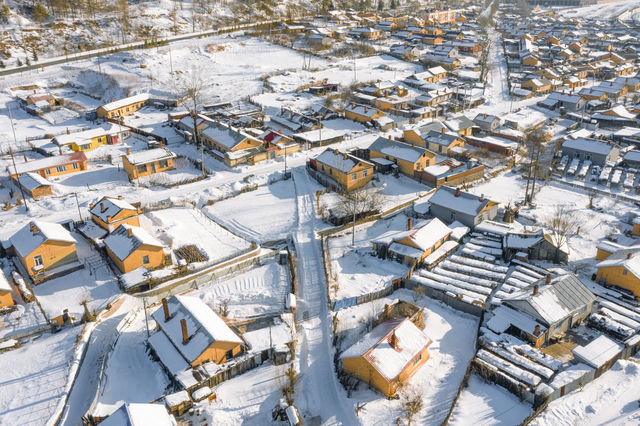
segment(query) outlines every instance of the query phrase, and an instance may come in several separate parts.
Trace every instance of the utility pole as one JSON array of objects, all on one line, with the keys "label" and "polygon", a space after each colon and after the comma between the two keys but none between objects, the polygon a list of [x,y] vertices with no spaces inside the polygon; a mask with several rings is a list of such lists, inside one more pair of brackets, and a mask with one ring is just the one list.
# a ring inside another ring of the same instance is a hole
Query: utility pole
[{"label": "utility pole", "polygon": [[76,202],[79,215],[80,221],[81,223],[83,220],[82,215],[80,209],[78,199],[77,192],[74,192],[74,194]]},{"label": "utility pole", "polygon": [[353,218],[352,225],[352,246],[355,246],[355,234],[356,214],[357,201],[358,195],[358,194],[357,190],[354,194],[354,199],[352,213],[353,215],[352,220]]},{"label": "utility pole", "polygon": [[[25,209],[28,213],[29,209],[22,186],[19,182],[19,177],[16,166],[15,161],[11,147],[9,143],[9,151],[12,162],[14,169],[15,174],[16,172],[16,180],[22,196],[23,201],[25,206]],[[10,106],[7,104],[8,111],[12,129],[14,140],[15,145],[17,146],[17,140]]]},{"label": "utility pole", "polygon": [[143,306],[144,310],[146,327],[147,335],[148,339],[150,337],[149,326],[147,310],[147,303],[146,298],[143,298]]},{"label": "utility pole", "polygon": [[169,51],[170,67],[170,73],[173,77],[174,71],[173,73],[172,56],[172,51],[170,47],[169,46]]}]

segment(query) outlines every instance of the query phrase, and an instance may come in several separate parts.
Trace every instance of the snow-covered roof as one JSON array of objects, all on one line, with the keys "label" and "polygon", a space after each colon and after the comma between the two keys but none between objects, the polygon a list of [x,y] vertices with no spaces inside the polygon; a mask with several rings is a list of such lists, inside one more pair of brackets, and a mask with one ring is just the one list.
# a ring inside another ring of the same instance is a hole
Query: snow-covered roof
[{"label": "snow-covered roof", "polygon": [[[364,357],[386,380],[391,381],[396,378],[415,357],[433,342],[414,324],[409,319],[401,318],[384,322],[376,327],[343,353],[340,358]],[[397,347],[395,348],[390,344],[394,333],[397,339]]]},{"label": "snow-covered roof", "polygon": [[605,335],[601,335],[585,346],[577,346],[572,351],[574,355],[587,364],[595,368],[599,368],[621,352],[624,346],[612,340]]},{"label": "snow-covered roof", "polygon": [[15,169],[12,164],[8,168],[11,174],[20,174],[68,164],[87,160],[86,155],[82,152],[73,152],[75,153],[64,154],[56,156],[48,157],[16,164]]},{"label": "snow-covered roof", "polygon": [[190,402],[190,398],[188,393],[185,389],[180,391],[176,392],[165,396],[165,401],[166,405],[170,407],[174,407],[179,405],[183,403]]},{"label": "snow-covered roof", "polygon": [[158,331],[150,336],[148,340],[149,343],[163,364],[172,375],[191,367],[190,366],[176,349],[163,331]]},{"label": "snow-covered roof", "polygon": [[451,229],[438,218],[433,218],[423,226],[416,230],[405,231],[393,239],[396,241],[407,238],[424,251],[434,246],[438,241],[447,237],[451,233]]},{"label": "snow-covered roof", "polygon": [[74,142],[79,145],[94,138],[118,133],[121,131],[127,131],[128,127],[119,125],[112,123],[105,123],[100,126],[78,132],[60,135],[53,137],[53,142],[60,146],[62,146],[74,143]]},{"label": "snow-covered roof", "polygon": [[[165,320],[163,306],[159,307],[152,315],[161,329],[166,335],[176,349],[180,352],[187,362],[191,363],[195,360],[215,341],[221,341],[242,344],[242,339],[236,335],[218,315],[198,297],[177,295],[172,297],[167,301],[170,315],[169,320]],[[189,338],[186,344],[183,345],[181,319],[186,319]]]},{"label": "snow-covered roof", "polygon": [[589,139],[580,137],[575,139],[568,139],[563,142],[562,147],[563,149],[566,148],[603,155],[607,155],[613,150],[614,146],[602,141],[595,139]]},{"label": "snow-covered roof", "polygon": [[379,137],[370,145],[369,150],[385,155],[391,156],[411,163],[415,163],[425,154],[426,150],[422,148],[413,146],[408,144],[388,139],[383,137]]},{"label": "snow-covered roof", "polygon": [[545,238],[544,233],[541,229],[537,231],[528,233],[522,232],[514,233],[516,232],[510,232],[505,235],[503,241],[504,246],[511,249],[528,249],[536,244]]},{"label": "snow-covered roof", "polygon": [[500,305],[492,311],[493,316],[485,323],[487,327],[494,332],[500,334],[506,331],[511,325],[530,334],[535,336],[534,332],[537,325],[540,329],[540,333],[544,333],[547,328],[542,324],[534,319],[530,316],[504,305]]},{"label": "snow-covered roof", "polygon": [[442,132],[437,132],[432,130],[424,136],[423,135],[423,139],[431,143],[434,143],[438,145],[447,146],[447,147],[457,140],[458,136],[455,134],[450,134]]},{"label": "snow-covered roof", "polygon": [[128,224],[122,224],[106,237],[104,241],[105,245],[119,260],[123,261],[129,257],[136,249],[143,245],[147,245],[157,247],[165,247],[162,243],[142,228],[136,226],[132,226]]},{"label": "snow-covered roof", "polygon": [[50,182],[37,173],[32,172],[28,172],[19,176],[18,180],[21,186],[29,191],[31,191],[39,187],[46,186],[51,186]]},{"label": "snow-covered roof", "polygon": [[33,220],[18,231],[9,240],[19,255],[24,258],[34,251],[37,248],[47,241],[58,241],[68,243],[75,243],[76,241],[69,231],[60,224],[41,221],[39,220]]},{"label": "snow-covered roof", "polygon": [[345,108],[345,112],[349,111],[355,114],[371,118],[379,112],[376,108],[359,104],[355,104],[351,103],[353,104],[348,104]]},{"label": "snow-covered roof", "polygon": [[343,153],[340,152],[331,148],[329,148],[316,157],[316,161],[347,174],[349,172],[360,163],[371,164],[363,160],[361,160],[349,154]]},{"label": "snow-covered roof", "polygon": [[639,279],[640,279],[640,250],[620,250],[612,254],[606,259],[597,264],[597,268],[612,267],[622,267]]},{"label": "snow-covered roof", "polygon": [[202,131],[202,135],[212,140],[230,150],[232,149],[245,140],[249,139],[260,144],[262,143],[257,139],[228,125],[220,124],[212,124]]},{"label": "snow-covered roof", "polygon": [[172,152],[166,147],[160,147],[152,149],[134,152],[126,155],[126,157],[130,164],[135,165],[139,165],[146,164],[157,161],[162,160],[168,159],[176,157],[176,154]]},{"label": "snow-covered roof", "polygon": [[103,197],[94,204],[90,211],[91,214],[97,217],[104,222],[107,223],[109,217],[113,218],[123,210],[130,210],[137,212],[136,208],[124,200],[112,197]]},{"label": "snow-covered roof", "polygon": [[595,296],[574,274],[568,274],[554,278],[550,284],[538,285],[537,294],[534,286],[519,292],[502,300],[508,305],[527,314],[548,325],[553,325],[571,315],[596,300]]},{"label": "snow-covered roof", "polygon": [[627,152],[626,152],[623,158],[626,161],[636,162],[640,163],[640,151],[636,150],[631,150]]},{"label": "snow-covered roof", "polygon": [[106,111],[112,111],[133,104],[141,102],[147,102],[150,98],[150,94],[146,93],[142,93],[105,104],[100,107]]},{"label": "snow-covered roof", "polygon": [[463,191],[457,192],[456,188],[445,186],[440,186],[429,200],[430,204],[444,207],[450,210],[468,215],[475,216],[487,206],[491,201],[488,199]]},{"label": "snow-covered roof", "polygon": [[160,426],[174,426],[177,424],[174,418],[167,412],[165,406],[160,404],[132,403],[125,402],[114,412],[100,423],[105,426],[145,426],[149,425]]}]

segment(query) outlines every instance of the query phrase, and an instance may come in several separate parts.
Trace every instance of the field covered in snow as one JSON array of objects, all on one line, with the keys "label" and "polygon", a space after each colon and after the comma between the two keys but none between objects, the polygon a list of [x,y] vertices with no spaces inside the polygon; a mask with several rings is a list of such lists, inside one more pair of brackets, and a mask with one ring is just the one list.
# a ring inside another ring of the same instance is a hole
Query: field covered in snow
[{"label": "field covered in snow", "polygon": [[67,380],[70,366],[69,362],[72,356],[75,342],[83,327],[79,326],[64,330],[56,334],[44,334],[30,342],[22,348],[0,354],[0,363],[3,367],[0,374],[0,424],[8,426],[17,425],[40,425],[45,424],[53,413],[62,396]]},{"label": "field covered in snow", "polygon": [[606,4],[597,4],[589,6],[579,7],[574,7],[561,10],[558,13],[562,16],[569,18],[577,18],[597,20],[610,20],[619,18],[625,21],[634,21],[640,17],[640,10],[635,10],[640,8],[640,1],[636,0],[624,0],[622,1],[616,1]]}]

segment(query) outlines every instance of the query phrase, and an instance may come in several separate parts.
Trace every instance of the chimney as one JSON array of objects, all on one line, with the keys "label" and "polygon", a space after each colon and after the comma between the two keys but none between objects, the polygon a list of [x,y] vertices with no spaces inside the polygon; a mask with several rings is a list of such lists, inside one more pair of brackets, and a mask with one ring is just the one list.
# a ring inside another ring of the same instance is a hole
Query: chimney
[{"label": "chimney", "polygon": [[101,202],[100,205],[100,209],[101,213],[105,213],[104,212],[106,209],[103,202]]},{"label": "chimney", "polygon": [[348,156],[348,155],[347,153],[343,153],[343,159],[346,160],[347,160]]},{"label": "chimney", "polygon": [[183,344],[186,344],[188,342],[189,338],[187,327],[187,323],[185,318],[182,318],[180,322],[181,324],[182,334],[182,338]]},{"label": "chimney", "polygon": [[170,316],[169,312],[168,303],[166,298],[162,298],[162,303],[164,314],[165,322],[168,321]]},{"label": "chimney", "polygon": [[632,252],[628,252],[626,257],[627,259],[631,259],[633,257],[633,253]]},{"label": "chimney", "polygon": [[461,192],[459,188],[456,188],[455,197],[459,197],[461,194]]},{"label": "chimney", "polygon": [[38,230],[34,223],[32,221],[30,224],[30,229],[33,235],[37,235],[38,231]]},{"label": "chimney", "polygon": [[483,114],[483,118],[487,119],[485,118],[487,118],[487,114],[485,114],[487,113]]},{"label": "chimney", "polygon": [[354,103],[351,103],[351,108],[353,109],[355,107]]},{"label": "chimney", "polygon": [[69,128],[66,128],[66,134],[69,135],[70,133]]},{"label": "chimney", "polygon": [[129,238],[133,237],[133,229],[134,228],[130,227],[128,229],[128,236]]},{"label": "chimney", "polygon": [[551,284],[552,276],[550,273],[546,275],[545,280],[545,281],[547,285]]},{"label": "chimney", "polygon": [[385,304],[384,307],[384,314],[387,319],[389,315],[391,310],[390,306],[387,304]]},{"label": "chimney", "polygon": [[398,349],[398,339],[394,331],[392,335],[391,334],[390,342],[389,342],[393,349]]},{"label": "chimney", "polygon": [[445,127],[442,127],[441,131],[443,135],[445,132]]},{"label": "chimney", "polygon": [[534,329],[534,336],[536,336],[537,337],[540,333],[540,325],[536,324],[535,328]]},{"label": "chimney", "polygon": [[129,148],[127,148],[126,151],[126,155],[130,155],[131,153]]},{"label": "chimney", "polygon": [[412,219],[410,218],[408,218],[407,223],[407,230],[412,230],[413,228],[412,223]]},{"label": "chimney", "polygon": [[364,108],[364,112],[367,113],[368,109],[368,108],[366,105]]},{"label": "chimney", "polygon": [[539,291],[539,289],[538,285],[534,285],[532,295],[537,295]]},{"label": "chimney", "polygon": [[159,147],[163,147],[163,143],[162,140],[160,140],[158,141]]},{"label": "chimney", "polygon": [[118,200],[122,200],[123,199],[122,195],[118,195],[117,199],[118,197]]}]

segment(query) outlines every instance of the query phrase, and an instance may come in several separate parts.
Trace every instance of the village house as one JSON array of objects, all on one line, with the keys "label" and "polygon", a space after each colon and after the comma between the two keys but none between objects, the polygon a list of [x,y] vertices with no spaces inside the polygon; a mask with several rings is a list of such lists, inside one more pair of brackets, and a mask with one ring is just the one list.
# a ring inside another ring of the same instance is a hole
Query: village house
[{"label": "village house", "polygon": [[144,106],[147,105],[150,99],[150,94],[144,93],[125,98],[102,105],[95,111],[98,118],[115,118],[129,115],[139,110]]},{"label": "village house", "polygon": [[116,144],[122,141],[131,134],[128,127],[110,123],[106,123],[98,127],[79,132],[71,133],[55,136],[51,141],[62,148],[68,147],[72,151],[76,152],[81,151],[90,151],[100,146],[107,144]]},{"label": "village house", "polygon": [[624,163],[627,167],[636,169],[640,169],[640,150],[629,150],[624,154],[623,159]]},{"label": "village house", "polygon": [[460,116],[449,118],[443,123],[449,131],[457,133],[462,136],[470,136],[472,133],[472,129],[475,125],[473,121],[463,115]]},{"label": "village house", "polygon": [[[173,357],[176,351],[193,368],[209,362],[217,364],[222,364],[241,354],[245,345],[242,339],[208,306],[198,297],[176,295],[168,299],[163,299],[161,307],[154,312],[152,316],[160,330],[151,336],[149,341],[163,363],[176,361],[167,360],[166,357]],[[167,348],[167,339],[170,344]]]},{"label": "village house", "polygon": [[376,388],[387,397],[393,397],[401,383],[405,383],[429,357],[428,348],[432,342],[415,324],[408,319],[399,318],[383,322],[340,355],[344,372],[355,377]]},{"label": "village house", "polygon": [[266,158],[272,159],[278,157],[292,154],[296,152],[300,151],[300,145],[291,138],[285,135],[280,131],[270,130],[272,129],[267,129],[256,137],[264,142],[264,146],[267,153]]},{"label": "village house", "polygon": [[6,308],[14,305],[15,303],[12,296],[12,289],[10,284],[6,278],[2,270],[0,270],[0,309]]},{"label": "village house", "polygon": [[174,417],[166,411],[164,405],[153,403],[135,403],[123,402],[116,410],[99,423],[103,426],[122,426],[126,425],[133,426],[141,425],[145,424],[157,426],[176,426],[177,424]]},{"label": "village house", "polygon": [[521,83],[521,88],[529,90],[537,94],[550,92],[553,88],[553,85],[549,81],[545,79],[540,79],[534,78],[525,81]]},{"label": "village house", "polygon": [[343,190],[349,192],[353,190],[362,188],[372,179],[374,172],[374,166],[369,162],[358,158],[352,155],[341,152],[335,149],[328,148],[314,159],[311,162],[311,167],[323,175],[328,178]]},{"label": "village house", "polygon": [[563,336],[567,330],[577,325],[586,319],[591,313],[596,297],[574,274],[568,274],[553,278],[550,274],[533,285],[503,300],[503,305],[493,310],[493,316],[487,323],[488,328],[496,333],[508,332],[529,341],[532,345],[538,348],[552,340]]},{"label": "village house", "polygon": [[154,269],[170,263],[170,255],[165,254],[165,245],[140,227],[127,224],[121,224],[112,231],[104,240],[104,242],[107,254],[122,273],[128,273],[142,266],[148,269]]},{"label": "village house", "polygon": [[163,147],[131,153],[127,148],[127,154],[122,156],[123,167],[128,176],[130,181],[146,176],[174,169],[173,161],[176,155],[168,149]]},{"label": "village house", "polygon": [[423,169],[419,179],[420,181],[436,188],[445,185],[454,186],[466,184],[483,178],[485,167],[474,160],[464,161],[466,162],[459,161],[453,158],[449,158],[441,162]]},{"label": "village house", "polygon": [[417,172],[435,163],[435,154],[425,149],[400,142],[391,140],[380,136],[369,148],[370,161],[375,161],[375,159],[383,158],[394,163],[398,168],[400,172],[411,177],[415,177]]},{"label": "village house", "polygon": [[575,139],[568,139],[563,142],[561,148],[562,154],[567,156],[571,159],[576,158],[582,161],[591,161],[592,164],[603,166],[609,163],[615,163],[619,155],[619,150],[616,146],[601,140],[580,137]]},{"label": "village house", "polygon": [[45,178],[49,178],[71,173],[87,170],[87,158],[83,152],[64,154],[56,156],[48,157],[21,163],[16,163],[15,168],[11,165],[7,167],[9,173],[11,178],[15,178],[29,172],[36,173]]},{"label": "village house", "polygon": [[423,260],[437,249],[448,239],[451,234],[452,230],[440,220],[436,218],[431,219],[425,225],[413,230],[412,219],[409,217],[406,231],[394,233],[390,235],[384,235],[380,238],[373,241],[373,249],[380,257],[389,258],[398,262],[411,266],[418,266]]},{"label": "village house", "polygon": [[193,114],[187,113],[176,122],[175,125],[177,128],[185,132],[185,136],[187,140],[193,140],[193,136],[196,131],[200,134],[205,129],[214,121],[203,115],[198,114],[195,120],[195,128],[194,125],[194,119]]},{"label": "village house", "polygon": [[263,142],[251,135],[228,124],[215,123],[210,125],[200,134],[206,146],[213,150],[213,154],[218,154],[221,160],[231,167],[250,161],[252,157],[259,153],[263,147]]},{"label": "village house", "polygon": [[26,272],[33,280],[35,284],[42,282],[49,274],[66,269],[64,267],[76,262],[78,258],[76,251],[76,241],[69,231],[59,224],[46,222],[38,220],[33,220],[18,231],[9,239],[12,247],[11,253],[17,257]]},{"label": "village house", "polygon": [[45,196],[52,195],[52,187],[51,183],[39,174],[32,172],[27,172],[13,179],[25,192],[35,199]]},{"label": "village house", "polygon": [[616,253],[620,255],[621,253],[623,258],[628,253],[634,253],[640,251],[640,244],[633,245],[629,246],[624,246],[614,242],[604,239],[597,244],[596,250],[596,254],[595,259],[600,261],[608,258],[611,254]]},{"label": "village house", "polygon": [[538,105],[554,110],[558,110],[562,108],[569,112],[580,112],[584,110],[586,105],[586,101],[583,97],[579,95],[560,92],[553,92],[544,100],[539,102]]},{"label": "village house", "polygon": [[119,226],[125,224],[133,226],[140,226],[139,217],[141,210],[125,201],[120,196],[116,198],[104,196],[97,202],[90,204],[90,213],[93,221],[102,228],[109,232],[113,231]]},{"label": "village house", "polygon": [[344,110],[345,118],[361,123],[370,122],[385,115],[384,113],[373,107],[355,103],[351,103],[346,106]]},{"label": "village house", "polygon": [[464,140],[456,133],[446,133],[444,130],[440,132],[432,130],[422,136],[424,147],[435,153],[443,155],[450,155],[450,150],[454,148],[463,149],[464,147]]},{"label": "village house", "polygon": [[487,131],[492,131],[496,129],[500,124],[500,120],[497,116],[493,115],[485,114],[478,114],[472,121],[481,129]]},{"label": "village house", "polygon": [[602,284],[613,285],[632,292],[638,298],[640,298],[640,248],[634,249],[624,249],[614,252],[605,259],[597,264],[596,281]]},{"label": "village house", "polygon": [[540,229],[534,232],[510,232],[505,235],[503,239],[503,249],[505,258],[509,260],[515,257],[520,258],[526,255],[526,261],[533,260],[544,260],[564,264],[568,263],[568,252],[563,248],[556,248],[553,243],[550,236]]},{"label": "village house", "polygon": [[496,217],[498,208],[498,203],[490,200],[483,196],[479,196],[448,186],[440,186],[429,200],[430,210],[433,215],[446,223],[451,223],[455,221],[459,221],[466,226],[473,228],[484,220],[491,220]]}]

